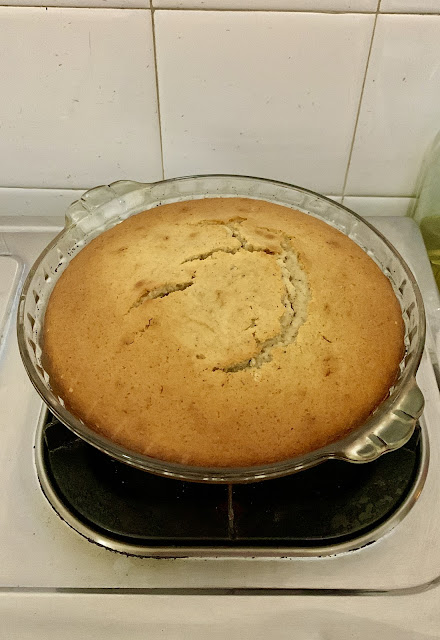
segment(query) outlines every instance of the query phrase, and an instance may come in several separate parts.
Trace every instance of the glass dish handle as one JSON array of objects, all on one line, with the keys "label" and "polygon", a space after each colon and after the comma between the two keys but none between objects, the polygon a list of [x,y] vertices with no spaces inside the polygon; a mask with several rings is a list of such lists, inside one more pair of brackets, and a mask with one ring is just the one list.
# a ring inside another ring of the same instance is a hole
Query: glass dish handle
[{"label": "glass dish handle", "polygon": [[414,377],[408,387],[402,394],[390,413],[384,416],[382,420],[373,431],[369,433],[363,441],[360,437],[350,446],[345,448],[341,455],[336,456],[352,462],[369,462],[374,460],[384,453],[397,449],[407,442],[411,436],[424,407],[424,397]]},{"label": "glass dish handle", "polygon": [[144,188],[148,188],[149,184],[126,180],[120,180],[108,185],[104,185],[93,188],[85,192],[79,200],[75,201],[70,205],[65,214],[66,222],[66,227],[77,224],[92,213],[97,209],[113,200],[121,199],[120,205],[123,205],[123,197],[134,191]]}]

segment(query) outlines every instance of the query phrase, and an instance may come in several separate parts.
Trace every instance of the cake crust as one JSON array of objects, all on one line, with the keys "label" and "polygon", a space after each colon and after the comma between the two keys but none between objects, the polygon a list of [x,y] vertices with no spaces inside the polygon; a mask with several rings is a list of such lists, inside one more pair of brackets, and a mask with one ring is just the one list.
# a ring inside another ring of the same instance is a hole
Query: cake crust
[{"label": "cake crust", "polygon": [[310,452],[339,439],[364,422],[386,396],[397,375],[404,348],[402,312],[390,283],[372,259],[348,237],[312,216],[265,201],[237,198],[210,198],[163,205],[131,217],[94,239],[72,259],[51,293],[44,324],[44,361],[52,387],[73,413],[93,429],[125,447],[159,459],[200,466],[229,467],[271,463]]}]

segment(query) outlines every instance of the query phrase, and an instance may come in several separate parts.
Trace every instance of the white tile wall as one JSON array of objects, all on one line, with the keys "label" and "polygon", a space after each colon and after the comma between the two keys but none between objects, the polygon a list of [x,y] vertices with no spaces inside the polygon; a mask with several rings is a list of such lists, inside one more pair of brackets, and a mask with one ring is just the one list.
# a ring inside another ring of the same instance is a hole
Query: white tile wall
[{"label": "white tile wall", "polygon": [[272,11],[276,10],[297,11],[325,11],[372,12],[376,11],[378,4],[378,0],[152,0],[152,4],[156,8],[199,9],[229,9],[268,10]]},{"label": "white tile wall", "polygon": [[63,187],[82,187],[126,177],[142,180],[158,179],[162,176],[151,21],[150,11],[137,10],[26,8],[2,7],[0,11],[0,84],[2,98],[0,102],[0,186]]},{"label": "white tile wall", "polygon": [[381,12],[414,13],[440,13],[440,4],[439,0],[381,0],[380,8]]},{"label": "white tile wall", "polygon": [[377,20],[374,44],[369,65],[347,185],[347,193],[362,195],[377,195],[408,196],[412,194],[424,152],[440,127],[440,16],[392,15],[380,15]]},{"label": "white tile wall", "polygon": [[8,188],[0,188],[0,217],[19,216],[27,216],[31,217],[40,216],[59,216],[63,217],[67,209],[72,202],[80,198],[85,189],[74,190],[48,189],[30,189]]},{"label": "white tile wall", "polygon": [[[61,216],[72,198],[88,187],[118,179],[156,180],[162,177],[162,147],[167,176],[196,172],[222,171],[254,174],[292,181],[331,194],[362,214],[402,215],[406,212],[424,151],[440,126],[440,0],[382,0],[378,8],[378,0],[153,0],[154,19],[152,24],[149,0],[0,0],[0,216]],[[157,101],[157,79],[160,92],[161,131]],[[154,30],[158,57],[158,78],[156,74]]]},{"label": "white tile wall", "polygon": [[155,18],[158,74],[165,176],[210,172],[228,172],[277,178],[332,194],[341,194],[374,20],[372,15],[347,14],[343,15],[296,13],[156,11]]},{"label": "white tile wall", "polygon": [[348,208],[363,216],[405,216],[408,212],[413,200],[412,198],[393,197],[359,197],[345,196],[342,203]]}]

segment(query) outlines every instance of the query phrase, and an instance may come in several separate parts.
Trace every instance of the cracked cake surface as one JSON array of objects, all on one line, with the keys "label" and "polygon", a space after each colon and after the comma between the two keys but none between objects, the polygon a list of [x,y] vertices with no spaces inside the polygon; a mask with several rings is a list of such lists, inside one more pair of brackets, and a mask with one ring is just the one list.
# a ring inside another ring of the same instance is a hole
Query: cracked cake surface
[{"label": "cracked cake surface", "polygon": [[339,439],[361,424],[386,396],[397,375],[404,348],[404,329],[400,306],[390,284],[373,260],[348,237],[312,216],[265,201],[237,198],[208,198],[164,205],[131,217],[94,239],[72,259],[51,293],[44,324],[44,361],[53,390],[62,397],[68,409],[93,429],[125,447],[159,459],[203,466],[245,466],[269,463],[304,454]]}]

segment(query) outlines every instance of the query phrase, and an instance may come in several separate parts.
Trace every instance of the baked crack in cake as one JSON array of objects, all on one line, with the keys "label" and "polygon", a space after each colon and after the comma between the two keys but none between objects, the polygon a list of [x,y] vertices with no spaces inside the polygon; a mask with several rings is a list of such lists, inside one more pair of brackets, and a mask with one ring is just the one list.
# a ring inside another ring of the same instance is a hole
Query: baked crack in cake
[{"label": "baked crack in cake", "polygon": [[208,198],[163,205],[133,216],[95,238],[73,258],[53,289],[46,313],[44,327],[44,361],[52,387],[70,411],[96,431],[124,447],[163,460],[201,466],[228,467],[271,463],[304,454],[341,438],[365,421],[388,393],[397,376],[404,349],[404,329],[400,305],[387,278],[371,258],[349,238],[322,221],[304,213],[264,201],[239,198]]}]

